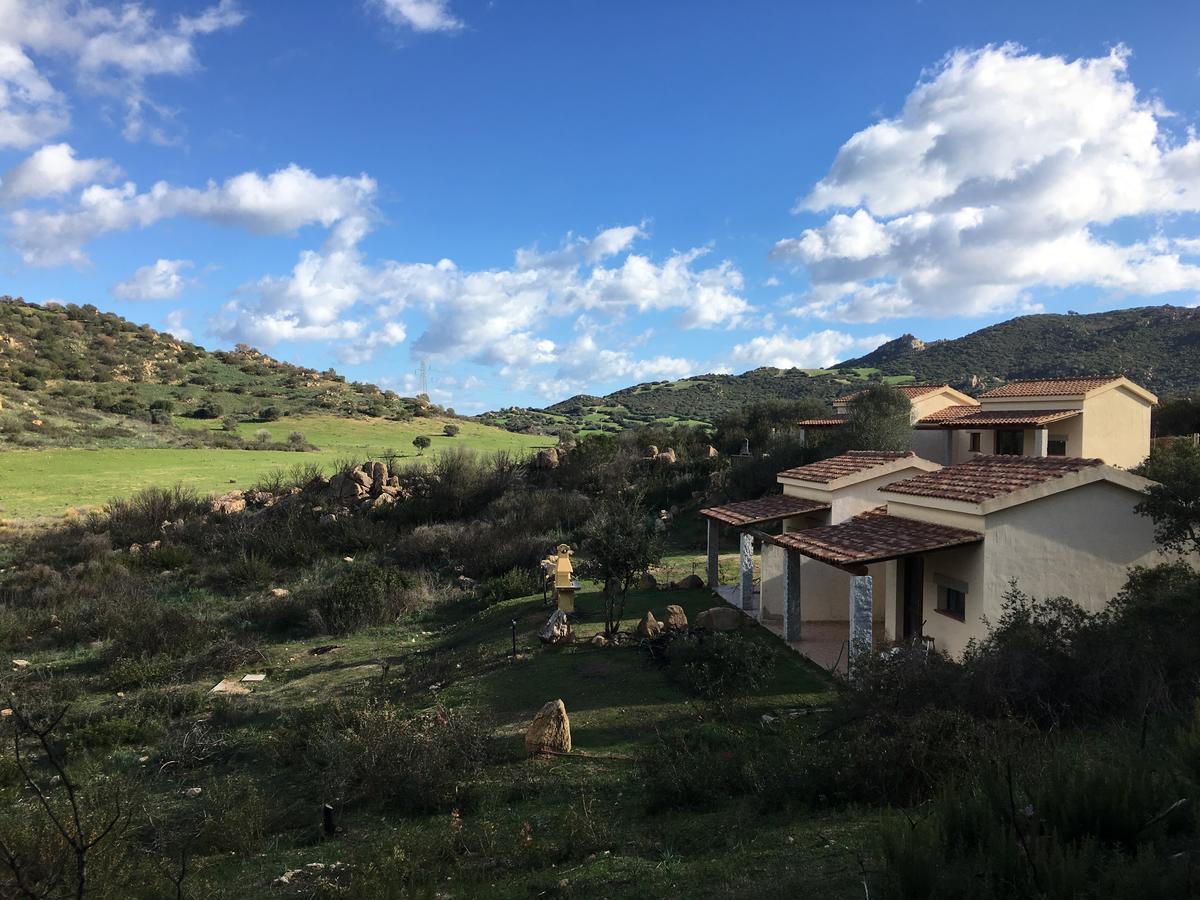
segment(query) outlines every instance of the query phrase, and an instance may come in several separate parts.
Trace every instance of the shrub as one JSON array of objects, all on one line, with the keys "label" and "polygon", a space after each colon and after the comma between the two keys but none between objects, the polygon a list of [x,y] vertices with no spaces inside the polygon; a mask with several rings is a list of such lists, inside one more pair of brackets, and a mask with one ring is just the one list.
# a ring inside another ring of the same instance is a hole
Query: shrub
[{"label": "shrub", "polygon": [[288,434],[287,441],[290,445],[297,446],[303,446],[307,444],[304,434],[298,431],[293,431]]},{"label": "shrub", "polygon": [[366,562],[356,562],[343,568],[327,586],[318,593],[315,606],[327,631],[333,634],[346,634],[368,625],[381,624],[392,620],[399,608],[398,597],[400,586],[400,578],[397,572]]},{"label": "shrub", "polygon": [[270,441],[272,436],[270,430],[263,428],[255,430],[254,439],[260,444],[265,444]]},{"label": "shrub", "polygon": [[236,433],[238,429],[238,421],[235,416],[227,415],[222,420],[222,428],[227,432]]},{"label": "shrub", "polygon": [[105,511],[100,518],[100,524],[111,533],[113,542],[116,546],[123,547],[135,543],[145,543],[161,538],[161,527],[164,522],[185,519],[198,513],[202,505],[199,497],[193,489],[179,485],[170,488],[152,487],[146,488],[127,498],[115,498],[109,501]]},{"label": "shrub", "polygon": [[454,437],[458,435],[461,427],[453,423],[446,423],[443,427],[443,432],[446,437]]},{"label": "shrub", "polygon": [[262,421],[275,421],[281,418],[282,413],[278,407],[274,406],[267,406],[261,410],[260,417]]},{"label": "shrub", "polygon": [[752,693],[765,685],[773,669],[774,657],[772,650],[760,642],[735,633],[716,633],[711,635],[689,634],[674,638],[668,646],[667,657],[671,672],[699,696],[709,701],[722,701],[737,695]]},{"label": "shrub", "polygon": [[412,442],[413,446],[417,448],[418,452],[423,454],[424,450],[431,446],[431,439],[425,435],[417,435]]},{"label": "shrub", "polygon": [[480,590],[481,597],[488,603],[495,603],[533,594],[540,590],[540,580],[535,572],[530,568],[513,568],[502,574],[486,579],[482,584]]}]

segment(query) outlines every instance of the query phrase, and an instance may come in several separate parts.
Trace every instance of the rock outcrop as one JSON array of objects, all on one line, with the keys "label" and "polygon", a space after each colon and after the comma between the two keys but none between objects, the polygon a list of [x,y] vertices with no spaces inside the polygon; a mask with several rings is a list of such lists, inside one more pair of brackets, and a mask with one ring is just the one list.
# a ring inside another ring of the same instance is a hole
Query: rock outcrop
[{"label": "rock outcrop", "polygon": [[704,581],[697,574],[692,573],[682,579],[675,584],[677,588],[685,590],[692,590],[705,588]]},{"label": "rock outcrop", "polygon": [[688,621],[685,611],[678,605],[673,604],[666,607],[662,624],[667,630],[685,630],[688,626]]},{"label": "rock outcrop", "polygon": [[562,610],[555,610],[539,634],[539,639],[544,643],[552,645],[561,645],[570,643],[574,641],[574,634],[567,613]]}]

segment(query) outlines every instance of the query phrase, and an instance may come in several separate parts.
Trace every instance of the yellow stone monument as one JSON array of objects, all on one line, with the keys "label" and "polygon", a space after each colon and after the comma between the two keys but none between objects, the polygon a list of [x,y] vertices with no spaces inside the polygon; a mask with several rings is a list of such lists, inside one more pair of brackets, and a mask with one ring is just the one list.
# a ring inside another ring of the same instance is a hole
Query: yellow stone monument
[{"label": "yellow stone monument", "polygon": [[573,569],[570,559],[571,551],[569,545],[563,544],[557,548],[557,556],[553,558],[555,562],[555,596],[558,609],[568,613],[574,612],[575,606],[575,596],[580,584],[573,577]]}]

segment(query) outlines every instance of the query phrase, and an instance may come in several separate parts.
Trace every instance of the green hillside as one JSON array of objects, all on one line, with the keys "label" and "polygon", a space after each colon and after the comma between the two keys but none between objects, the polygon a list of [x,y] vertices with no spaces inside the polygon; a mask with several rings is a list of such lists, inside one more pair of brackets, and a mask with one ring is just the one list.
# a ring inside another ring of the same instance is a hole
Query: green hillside
[{"label": "green hillside", "polygon": [[877,379],[893,383],[937,381],[948,383],[974,394],[1008,380],[1092,374],[1125,374],[1164,397],[1188,396],[1200,389],[1200,309],[1158,306],[1091,314],[1022,316],[954,339],[926,343],[911,335],[900,336],[864,356],[818,370],[761,368],[737,375],[711,374],[673,381],[648,382],[601,396],[578,395],[543,409],[507,409],[485,415],[482,419],[514,430],[566,428],[613,431],[646,423],[712,423],[716,417],[752,402],[770,399],[829,399],[858,384]]}]

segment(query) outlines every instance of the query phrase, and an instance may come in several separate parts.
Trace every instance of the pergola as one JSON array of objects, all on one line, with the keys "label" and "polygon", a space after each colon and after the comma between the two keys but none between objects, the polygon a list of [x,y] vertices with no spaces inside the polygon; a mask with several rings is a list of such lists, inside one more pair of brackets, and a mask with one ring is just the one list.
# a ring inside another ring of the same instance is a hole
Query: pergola
[{"label": "pergola", "polygon": [[707,586],[715,592],[720,586],[718,564],[720,529],[723,524],[740,531],[739,588],[739,604],[743,610],[754,610],[753,585],[753,541],[756,533],[762,534],[761,527],[809,513],[830,510],[831,504],[788,495],[776,495],[753,500],[742,501],[702,509],[699,513],[707,519]]}]

